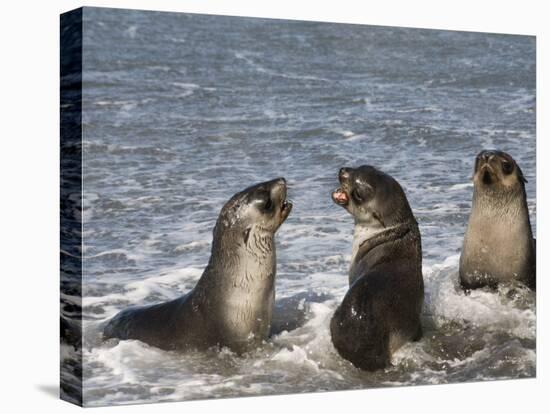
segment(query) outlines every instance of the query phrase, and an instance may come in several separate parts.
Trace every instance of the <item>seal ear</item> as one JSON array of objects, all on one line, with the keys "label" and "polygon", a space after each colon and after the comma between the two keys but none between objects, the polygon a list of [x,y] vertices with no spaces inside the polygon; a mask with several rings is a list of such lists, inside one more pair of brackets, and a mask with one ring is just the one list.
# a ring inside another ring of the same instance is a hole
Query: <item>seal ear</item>
[{"label": "seal ear", "polygon": [[525,183],[527,183],[528,182],[526,178],[524,176],[522,171],[519,166],[519,165],[516,164],[517,174],[517,176],[520,182]]},{"label": "seal ear", "polygon": [[246,229],[243,236],[244,236],[244,244],[246,245],[248,244],[249,234],[250,236],[251,227],[250,227]]}]

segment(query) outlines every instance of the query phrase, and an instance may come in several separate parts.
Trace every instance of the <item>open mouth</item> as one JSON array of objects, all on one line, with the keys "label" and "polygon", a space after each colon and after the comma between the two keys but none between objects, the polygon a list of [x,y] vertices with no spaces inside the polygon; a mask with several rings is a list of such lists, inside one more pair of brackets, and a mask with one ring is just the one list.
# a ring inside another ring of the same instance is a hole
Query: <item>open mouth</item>
[{"label": "open mouth", "polygon": [[481,180],[484,184],[488,185],[492,183],[494,181],[493,178],[492,168],[488,165],[486,164],[480,168],[482,169],[481,176]]},{"label": "open mouth", "polygon": [[281,198],[280,207],[281,213],[284,215],[288,214],[292,208],[292,202],[287,199],[287,190],[285,185],[284,190]]},{"label": "open mouth", "polygon": [[293,204],[285,198],[284,198],[281,203],[280,210],[280,217],[282,221],[286,220],[286,219],[289,215],[292,209]]},{"label": "open mouth", "polygon": [[290,208],[291,208],[292,204],[291,202],[284,198],[281,204],[281,210],[284,211]]},{"label": "open mouth", "polygon": [[349,197],[346,191],[341,188],[337,188],[332,194],[332,198],[335,203],[339,205],[345,206],[347,205],[349,201]]}]

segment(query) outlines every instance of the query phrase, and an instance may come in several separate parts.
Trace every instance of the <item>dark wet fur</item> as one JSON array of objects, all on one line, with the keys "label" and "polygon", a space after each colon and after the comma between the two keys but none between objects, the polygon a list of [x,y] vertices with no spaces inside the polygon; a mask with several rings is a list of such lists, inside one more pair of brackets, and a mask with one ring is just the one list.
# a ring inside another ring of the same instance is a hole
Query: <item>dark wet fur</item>
[{"label": "dark wet fur", "polygon": [[[392,218],[391,227],[366,240],[360,247],[350,270],[350,287],[342,303],[335,312],[330,325],[332,341],[339,354],[359,368],[371,371],[383,368],[390,364],[391,354],[406,342],[419,340],[422,336],[422,330],[420,317],[423,304],[424,288],[422,273],[422,264],[421,239],[417,224],[404,194],[401,189],[401,195],[397,194],[395,202],[401,204],[393,211],[400,210],[399,216]],[[388,210],[394,206],[387,205]]]}]

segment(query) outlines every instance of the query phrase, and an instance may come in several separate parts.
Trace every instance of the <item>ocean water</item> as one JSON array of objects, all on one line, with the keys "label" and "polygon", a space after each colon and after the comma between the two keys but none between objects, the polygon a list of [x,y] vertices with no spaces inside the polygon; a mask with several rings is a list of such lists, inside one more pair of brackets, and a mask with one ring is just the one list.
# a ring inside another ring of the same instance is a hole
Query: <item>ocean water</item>
[{"label": "ocean water", "polygon": [[[465,294],[458,288],[458,261],[471,203],[474,156],[483,148],[500,148],[516,158],[528,180],[527,191],[532,224],[536,230],[535,187],[535,37],[290,21],[85,8],[83,63],[84,262],[83,311],[84,403],[91,406],[166,401],[534,377],[536,373],[536,310],[534,293],[517,286]],[[280,303],[298,297],[296,308],[306,311],[306,320],[296,329],[271,337],[263,346],[241,357],[226,350],[197,353],[166,352],[137,341],[101,341],[101,324],[126,306],[170,300],[192,289],[209,259],[213,225],[222,206],[234,193],[251,184],[280,176],[286,177],[294,209],[276,237],[278,259],[276,297]],[[394,176],[405,189],[422,234],[425,289],[424,338],[397,351],[389,368],[374,373],[362,372],[338,356],[330,341],[329,320],[348,288],[347,272],[351,254],[352,218],[330,200],[339,167],[371,164]]]}]

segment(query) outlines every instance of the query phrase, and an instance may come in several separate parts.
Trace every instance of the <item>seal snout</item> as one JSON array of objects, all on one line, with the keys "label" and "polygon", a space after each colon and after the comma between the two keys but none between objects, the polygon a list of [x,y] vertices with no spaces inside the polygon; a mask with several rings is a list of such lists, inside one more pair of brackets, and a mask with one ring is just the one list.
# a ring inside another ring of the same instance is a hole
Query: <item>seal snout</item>
[{"label": "seal snout", "polygon": [[344,206],[348,204],[349,200],[349,198],[346,192],[341,188],[337,188],[337,189],[333,191],[332,196],[333,201],[337,204]]},{"label": "seal snout", "polygon": [[350,169],[345,167],[344,167],[339,170],[339,174],[338,176],[341,183],[344,181],[348,180],[350,175]]},{"label": "seal snout", "polygon": [[339,171],[338,178],[342,186],[338,188],[332,192],[332,198],[335,203],[342,206],[346,206],[349,201],[349,196],[347,192],[344,188],[345,188],[346,184],[350,177],[350,168],[343,167]]},{"label": "seal snout", "polygon": [[272,197],[281,199],[280,200],[281,205],[286,199],[287,195],[287,186],[286,179],[282,177],[281,177],[271,181],[270,190]]},{"label": "seal snout", "polygon": [[272,197],[278,204],[282,215],[284,220],[288,216],[293,206],[291,201],[287,200],[287,182],[284,177],[280,177],[271,181],[271,186],[270,190]]},{"label": "seal snout", "polygon": [[482,182],[487,185],[491,184],[493,181],[493,177],[495,173],[494,169],[490,163],[491,158],[487,158],[487,159],[482,158],[479,169],[478,168],[478,173]]},{"label": "seal snout", "polygon": [[482,182],[487,185],[491,184],[493,180],[492,177],[491,168],[487,164],[481,169],[483,170],[482,177]]},{"label": "seal snout", "polygon": [[501,161],[507,162],[498,151],[490,150],[484,150],[478,154],[476,162],[476,174],[481,182],[486,185],[490,185],[499,180],[499,173],[502,168]]}]

